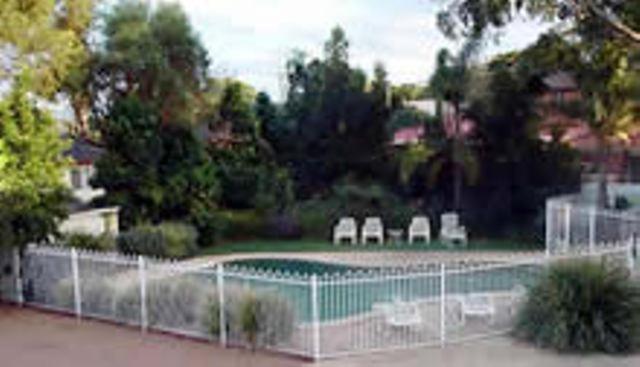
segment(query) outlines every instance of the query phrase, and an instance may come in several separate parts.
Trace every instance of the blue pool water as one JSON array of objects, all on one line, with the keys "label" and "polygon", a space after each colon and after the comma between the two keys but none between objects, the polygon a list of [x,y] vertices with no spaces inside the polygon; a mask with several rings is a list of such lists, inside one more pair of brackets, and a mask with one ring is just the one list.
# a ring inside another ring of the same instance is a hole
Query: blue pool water
[{"label": "blue pool water", "polygon": [[[441,293],[442,279],[438,271],[425,271],[399,275],[387,272],[385,276],[380,274],[385,268],[374,268],[301,260],[277,259],[252,259],[232,262],[232,265],[272,272],[320,276],[317,290],[319,316],[321,321],[337,320],[364,312],[369,312],[376,303],[392,302],[397,300],[410,301],[432,299],[439,299]],[[445,277],[445,288],[447,295],[481,292],[511,291],[518,285],[528,286],[536,279],[541,270],[540,266],[528,265],[513,265],[508,267],[501,267],[461,272],[451,271]],[[278,293],[292,304],[299,318],[306,321],[311,320],[311,287],[305,281],[295,284],[237,279],[243,283],[249,282],[252,287]],[[364,274],[354,280],[344,281],[345,275],[350,272]]]}]

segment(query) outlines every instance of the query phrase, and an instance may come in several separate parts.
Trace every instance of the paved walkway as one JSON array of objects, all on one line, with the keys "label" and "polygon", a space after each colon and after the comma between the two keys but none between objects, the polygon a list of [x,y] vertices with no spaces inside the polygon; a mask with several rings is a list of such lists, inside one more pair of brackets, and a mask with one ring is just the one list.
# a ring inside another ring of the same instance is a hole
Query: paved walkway
[{"label": "paved walkway", "polygon": [[384,266],[419,264],[430,264],[442,262],[471,261],[520,261],[544,257],[544,252],[522,251],[355,251],[351,252],[271,252],[249,253],[236,253],[232,254],[204,256],[186,260],[185,263],[197,266],[212,266],[218,263],[246,259],[276,258],[326,261],[351,265]]},{"label": "paved walkway", "polygon": [[[91,367],[187,366],[192,367],[205,366],[225,367],[229,366],[252,367],[295,367],[312,365],[302,361],[275,355],[236,349],[222,349],[213,344],[200,342],[153,333],[143,334],[139,330],[88,320],[78,321],[74,318],[5,306],[0,307],[0,365],[10,367],[40,367],[44,366]],[[640,355],[628,357],[588,356],[561,356],[552,352],[542,351],[516,343],[508,338],[493,338],[440,348],[427,348],[375,354],[324,361],[316,365],[323,367],[416,367],[420,366],[477,367],[623,367],[640,366]]]}]

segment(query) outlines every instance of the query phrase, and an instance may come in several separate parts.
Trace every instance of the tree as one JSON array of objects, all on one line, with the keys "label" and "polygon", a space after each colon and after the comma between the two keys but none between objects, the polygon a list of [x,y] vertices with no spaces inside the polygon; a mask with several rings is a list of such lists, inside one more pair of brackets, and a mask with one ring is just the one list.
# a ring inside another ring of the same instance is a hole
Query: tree
[{"label": "tree", "polygon": [[166,220],[184,220],[192,222],[202,229],[200,217],[216,211],[219,194],[219,186],[216,169],[201,143],[194,135],[189,127],[178,124],[163,124],[157,110],[133,96],[116,101],[100,129],[106,152],[96,164],[97,172],[93,184],[106,189],[105,203],[121,206],[121,223],[125,228],[145,222],[157,223]]},{"label": "tree", "polygon": [[3,26],[0,30],[0,46],[4,47],[2,64],[0,68],[0,78],[10,81],[21,74],[26,69],[30,69],[32,81],[29,88],[41,95],[50,97],[58,91],[61,84],[84,56],[82,33],[91,18],[91,13],[95,0],[43,0],[35,1],[13,0],[5,0],[0,3],[0,22]]},{"label": "tree", "polygon": [[380,175],[388,167],[385,163],[387,135],[386,124],[391,112],[389,100],[389,86],[384,68],[381,63],[374,67],[374,79],[369,85],[366,73],[349,65],[349,43],[343,30],[337,27],[332,30],[329,40],[325,44],[324,58],[307,60],[306,54],[297,51],[287,63],[287,70],[289,86],[283,116],[285,129],[293,131],[292,139],[296,145],[286,154],[288,163],[292,165],[299,195],[304,197],[326,189],[342,176],[350,175],[366,180]]},{"label": "tree", "polygon": [[88,135],[90,129],[89,122],[92,98],[91,75],[95,61],[95,57],[90,39],[92,32],[96,31],[94,25],[97,18],[97,13],[101,0],[68,0],[64,5],[60,24],[64,24],[64,28],[70,30],[81,45],[66,75],[61,81],[60,91],[67,96],[74,115],[74,129],[77,133]]},{"label": "tree", "polygon": [[580,67],[583,74],[583,88],[585,96],[583,103],[582,117],[586,118],[592,131],[596,137],[598,144],[599,157],[598,162],[598,188],[597,203],[599,207],[608,207],[607,170],[608,159],[612,145],[616,143],[624,143],[628,138],[629,134],[637,130],[640,119],[640,102],[638,98],[640,94],[640,73],[630,65],[628,56],[617,49],[604,45],[591,50],[589,59],[584,61]]},{"label": "tree", "polygon": [[109,109],[119,97],[136,96],[140,101],[151,105],[159,111],[162,123],[193,123],[201,111],[200,96],[206,82],[206,75],[209,64],[208,55],[183,10],[176,4],[159,4],[155,10],[151,9],[148,3],[129,0],[125,0],[114,7],[104,20],[104,41],[97,58],[93,84],[99,97],[93,105],[99,116],[108,115]]},{"label": "tree", "polygon": [[229,123],[234,134],[242,135],[251,137],[255,137],[258,131],[256,117],[252,108],[252,104],[254,100],[254,90],[242,82],[236,81],[231,81],[223,89],[218,110],[219,119],[221,124]]},{"label": "tree", "polygon": [[541,17],[547,20],[558,20],[572,23],[585,28],[597,29],[608,37],[614,36],[635,47],[640,46],[640,14],[636,3],[632,1],[604,0],[515,0],[493,1],[469,0],[453,0],[446,9],[438,14],[438,22],[441,29],[449,36],[454,36],[461,33],[466,36],[478,37],[492,28],[498,28],[502,27],[512,20],[517,13],[525,12],[532,17]]},{"label": "tree", "polygon": [[62,178],[68,162],[62,155],[66,146],[58,134],[55,121],[44,111],[38,109],[27,94],[27,85],[24,75],[15,80],[11,93],[0,104],[0,246],[24,246],[32,242],[44,241],[57,232],[58,223],[66,216],[66,206],[68,194]]},{"label": "tree", "polygon": [[452,139],[451,146],[449,150],[452,157],[451,161],[453,165],[454,172],[453,177],[454,181],[453,188],[453,206],[456,211],[460,210],[462,190],[463,168],[470,159],[469,155],[463,153],[469,151],[463,147],[464,143],[460,129],[462,114],[461,106],[464,101],[468,86],[470,63],[479,46],[478,40],[472,39],[466,43],[458,55],[454,57],[445,49],[441,50],[437,57],[436,69],[431,78],[430,85],[432,91],[439,99],[450,103],[453,108],[453,112],[454,128],[451,134]]}]

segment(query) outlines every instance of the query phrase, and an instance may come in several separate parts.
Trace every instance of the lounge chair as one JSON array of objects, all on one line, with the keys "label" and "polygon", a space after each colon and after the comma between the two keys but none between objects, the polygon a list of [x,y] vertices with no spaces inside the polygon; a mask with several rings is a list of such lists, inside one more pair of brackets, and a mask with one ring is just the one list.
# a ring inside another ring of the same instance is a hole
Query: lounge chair
[{"label": "lounge chair", "polygon": [[352,244],[357,244],[357,224],[355,219],[351,217],[344,217],[339,220],[338,224],[334,227],[333,234],[333,240],[334,244],[340,244],[344,240],[348,240]]},{"label": "lounge chair", "polygon": [[496,312],[496,309],[491,295],[484,293],[470,293],[459,298],[461,305],[461,315],[463,325],[468,317],[480,317],[489,318],[491,324],[492,323]]},{"label": "lounge chair", "polygon": [[429,219],[423,216],[418,216],[412,218],[408,231],[408,241],[411,245],[416,239],[421,239],[428,243],[430,240],[431,233]]},{"label": "lounge chair", "polygon": [[368,240],[373,239],[380,244],[384,244],[384,229],[382,221],[379,217],[367,217],[362,227],[361,240],[363,244],[366,244]]},{"label": "lounge chair", "polygon": [[440,237],[443,241],[448,242],[459,242],[463,244],[467,244],[467,236],[466,227],[459,225],[459,217],[457,213],[444,213],[441,217],[441,222]]},{"label": "lounge chair", "polygon": [[423,325],[423,320],[417,303],[413,302],[394,301],[390,303],[381,303],[373,305],[373,310],[381,312],[383,313],[385,325],[386,325],[392,328],[407,329],[418,329]]}]

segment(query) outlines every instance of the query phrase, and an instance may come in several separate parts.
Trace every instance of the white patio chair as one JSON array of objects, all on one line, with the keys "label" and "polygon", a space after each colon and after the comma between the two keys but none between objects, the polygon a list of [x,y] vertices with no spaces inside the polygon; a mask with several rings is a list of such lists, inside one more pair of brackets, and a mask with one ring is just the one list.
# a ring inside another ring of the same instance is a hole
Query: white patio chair
[{"label": "white patio chair", "polygon": [[357,235],[358,233],[356,220],[352,217],[342,217],[336,226],[334,226],[333,235],[333,240],[334,244],[340,244],[344,240],[348,240],[352,244],[357,244]]},{"label": "white patio chair", "polygon": [[485,318],[489,318],[489,322],[492,323],[496,312],[496,308],[491,295],[484,293],[471,293],[460,297],[461,307],[461,314],[462,324],[464,325],[468,317]]},{"label": "white patio chair", "polygon": [[525,286],[519,284],[515,285],[509,293],[509,312],[511,316],[514,316],[520,308],[527,300],[527,290]]},{"label": "white patio chair", "polygon": [[417,303],[412,302],[395,301],[391,303],[384,303],[374,304],[372,308],[375,311],[382,312],[384,319],[384,324],[392,328],[399,329],[420,329],[423,325],[423,320]]},{"label": "white patio chair", "polygon": [[459,225],[459,217],[457,213],[444,213],[441,217],[441,222],[440,237],[443,241],[450,242],[459,242],[463,244],[467,244],[467,236],[466,227]]},{"label": "white patio chair", "polygon": [[418,216],[412,218],[408,231],[408,241],[411,245],[417,238],[422,239],[427,243],[431,242],[430,241],[431,233],[429,219],[424,216]]},{"label": "white patio chair", "polygon": [[384,242],[384,229],[382,221],[379,217],[367,217],[362,227],[361,240],[363,244],[366,244],[368,240],[373,239],[382,245]]}]

